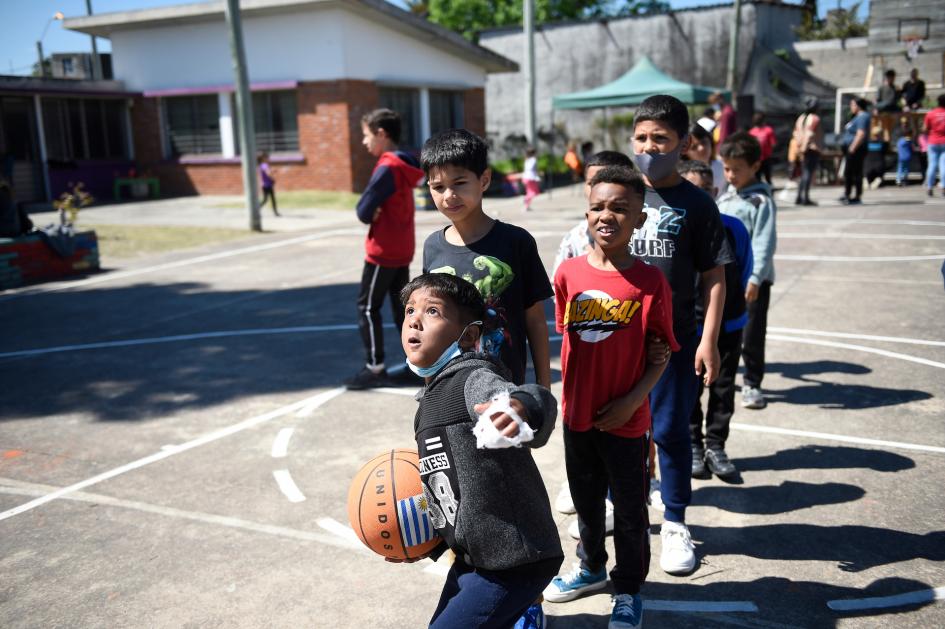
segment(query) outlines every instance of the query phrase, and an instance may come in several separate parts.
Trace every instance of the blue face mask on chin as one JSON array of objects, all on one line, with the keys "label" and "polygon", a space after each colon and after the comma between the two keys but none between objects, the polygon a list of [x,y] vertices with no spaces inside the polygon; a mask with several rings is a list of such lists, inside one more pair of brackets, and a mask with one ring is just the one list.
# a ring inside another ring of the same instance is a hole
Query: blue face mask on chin
[{"label": "blue face mask on chin", "polygon": [[459,346],[459,341],[465,333],[470,325],[482,325],[482,321],[473,321],[466,326],[458,339],[454,341],[446,348],[438,359],[433,364],[428,367],[420,367],[413,364],[407,359],[406,364],[409,369],[418,376],[426,378],[435,376],[444,367],[452,360],[462,354],[462,350]]}]

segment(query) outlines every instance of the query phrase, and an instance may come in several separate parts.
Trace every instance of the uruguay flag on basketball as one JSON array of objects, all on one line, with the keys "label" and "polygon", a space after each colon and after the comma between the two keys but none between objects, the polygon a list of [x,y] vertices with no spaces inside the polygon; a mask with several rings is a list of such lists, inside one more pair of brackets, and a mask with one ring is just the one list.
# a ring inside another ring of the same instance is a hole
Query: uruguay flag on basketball
[{"label": "uruguay flag on basketball", "polygon": [[431,540],[436,534],[429,517],[427,500],[422,493],[399,501],[397,514],[404,545],[408,547],[418,545]]}]

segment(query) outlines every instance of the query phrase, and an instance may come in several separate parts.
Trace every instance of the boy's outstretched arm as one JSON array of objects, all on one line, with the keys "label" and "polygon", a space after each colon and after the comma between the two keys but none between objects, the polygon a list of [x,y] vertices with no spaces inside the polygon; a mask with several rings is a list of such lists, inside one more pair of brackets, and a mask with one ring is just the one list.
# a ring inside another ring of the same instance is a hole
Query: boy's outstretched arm
[{"label": "boy's outstretched arm", "polygon": [[[547,388],[536,384],[527,384],[520,386],[513,385],[490,369],[482,368],[472,372],[466,382],[464,392],[466,404],[471,419],[475,421],[481,412],[486,409],[495,395],[506,392],[510,395],[510,404],[534,432],[534,439],[525,445],[535,448],[543,446],[548,440],[553,431],[557,414],[557,401]],[[506,416],[507,419],[494,418],[493,423],[502,431],[512,419]]]},{"label": "boy's outstretched arm", "polygon": [[544,301],[538,301],[525,310],[526,326],[526,338],[529,345],[537,383],[543,387],[550,388],[551,383],[550,360],[550,345],[548,328],[544,310]]},{"label": "boy's outstretched arm", "polygon": [[655,385],[668,365],[668,361],[659,364],[647,362],[643,375],[628,393],[607,403],[600,408],[594,421],[594,427],[603,431],[613,430],[619,428],[631,420],[632,416],[646,399],[650,391]]},{"label": "boy's outstretched arm", "polygon": [[702,337],[696,351],[694,368],[697,375],[702,376],[704,384],[708,385],[715,381],[719,371],[720,359],[718,347],[718,337],[721,324],[726,291],[724,271],[724,266],[720,265],[700,274],[705,291],[705,318]]}]

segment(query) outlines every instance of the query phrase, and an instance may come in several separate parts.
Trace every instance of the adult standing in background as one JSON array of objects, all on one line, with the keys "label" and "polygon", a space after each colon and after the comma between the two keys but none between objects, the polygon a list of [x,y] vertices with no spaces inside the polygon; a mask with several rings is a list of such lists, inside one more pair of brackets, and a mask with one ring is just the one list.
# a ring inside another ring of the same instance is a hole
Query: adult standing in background
[{"label": "adult standing in background", "polygon": [[709,97],[709,102],[718,109],[719,115],[717,120],[718,130],[717,145],[721,144],[728,136],[736,132],[737,119],[735,110],[726,100],[722,93],[716,92]]},{"label": "adult standing in background", "polygon": [[802,167],[802,172],[795,203],[799,205],[811,206],[818,204],[810,199],[810,188],[820,161],[824,135],[821,119],[818,113],[818,100],[812,96],[805,103],[805,110],[796,120],[792,137],[797,148]]},{"label": "adult standing in background", "polygon": [[925,98],[926,90],[925,82],[919,78],[919,74],[918,69],[913,68],[910,73],[910,79],[903,84],[902,91],[902,98],[905,110],[910,111],[914,111],[920,108]]},{"label": "adult standing in background", "polygon": [[885,72],[883,84],[879,87],[877,97],[876,108],[882,113],[894,113],[900,111],[899,102],[900,93],[895,84],[896,75],[895,70],[890,69]]},{"label": "adult standing in background", "polygon": [[749,132],[758,141],[761,148],[761,166],[756,175],[759,181],[763,179],[772,187],[772,154],[777,142],[775,133],[772,127],[766,122],[766,118],[764,112],[755,112],[752,121],[752,126]]},{"label": "adult standing in background", "polygon": [[[845,125],[842,138],[843,151],[846,162],[844,173],[844,194],[840,201],[846,205],[858,205],[862,203],[863,169],[867,148],[871,119],[869,112],[869,102],[863,98],[856,98],[850,102],[851,120]],[[850,196],[853,190],[857,193],[855,197]]]},{"label": "adult standing in background", "polygon": [[936,172],[938,172],[940,190],[945,196],[945,94],[940,94],[937,100],[938,106],[926,114],[923,126],[923,131],[928,134],[928,168],[926,174],[926,184],[928,191],[928,196],[933,196]]}]

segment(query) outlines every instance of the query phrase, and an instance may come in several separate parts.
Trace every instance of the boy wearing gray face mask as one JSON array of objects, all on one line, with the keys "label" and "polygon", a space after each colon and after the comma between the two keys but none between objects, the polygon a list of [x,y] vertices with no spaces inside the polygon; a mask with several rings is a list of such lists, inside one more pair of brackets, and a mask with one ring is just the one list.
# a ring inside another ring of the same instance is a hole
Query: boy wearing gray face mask
[{"label": "boy wearing gray face mask", "polygon": [[[689,113],[682,102],[671,96],[657,95],[646,99],[635,113],[631,155],[644,177],[646,222],[636,233],[632,244],[634,254],[664,272],[672,291],[674,336],[683,349],[675,353],[650,395],[654,440],[658,446],[662,501],[665,506],[665,521],[661,530],[661,569],[671,574],[684,574],[694,570],[696,563],[694,548],[685,520],[685,511],[691,499],[691,474],[692,450],[689,421],[697,396],[699,377],[707,385],[715,380],[720,361],[717,343],[725,295],[724,265],[733,260],[718,209],[709,195],[679,175],[676,169],[680,154],[688,147]],[[705,324],[701,340],[697,337],[695,275],[700,274],[705,297]]]}]

